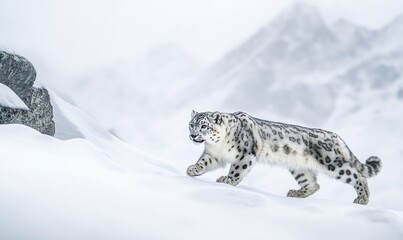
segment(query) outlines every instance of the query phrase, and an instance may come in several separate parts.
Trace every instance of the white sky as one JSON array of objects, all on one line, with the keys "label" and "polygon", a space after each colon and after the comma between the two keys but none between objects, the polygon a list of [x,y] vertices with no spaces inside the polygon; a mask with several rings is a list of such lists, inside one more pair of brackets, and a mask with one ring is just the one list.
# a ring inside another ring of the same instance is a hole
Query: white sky
[{"label": "white sky", "polygon": [[[183,46],[188,53],[204,66],[214,63],[226,52],[239,44],[296,0],[284,0],[278,1],[260,0],[115,0],[1,0],[0,5],[0,48],[14,51],[34,60],[38,58],[45,59],[52,65],[79,72],[97,65],[115,61],[117,59],[135,59],[154,47],[168,43],[175,43]],[[373,28],[379,27],[389,22],[398,14],[403,13],[403,0],[313,0],[308,2],[317,5],[327,21],[332,21],[337,18],[343,17],[357,23]]]}]

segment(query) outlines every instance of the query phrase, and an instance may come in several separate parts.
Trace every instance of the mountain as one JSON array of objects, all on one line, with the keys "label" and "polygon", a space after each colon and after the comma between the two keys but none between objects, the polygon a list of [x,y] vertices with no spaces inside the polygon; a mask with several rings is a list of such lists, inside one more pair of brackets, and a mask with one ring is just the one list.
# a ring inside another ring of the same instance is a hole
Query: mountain
[{"label": "mountain", "polygon": [[[282,13],[273,21],[260,29],[255,35],[225,56],[207,72],[202,76],[193,89],[204,89],[221,100],[207,104],[211,107],[233,110],[243,110],[265,115],[274,114],[286,119],[294,119],[298,122],[314,125],[323,125],[335,109],[335,103],[345,87],[360,88],[367,84],[373,87],[385,87],[397,80],[402,74],[400,68],[402,62],[401,53],[403,46],[396,41],[400,35],[402,27],[402,16],[380,30],[371,30],[361,27],[342,19],[331,25],[326,24],[315,7],[302,3],[297,3]],[[196,91],[188,94],[195,99]],[[226,87],[226,91],[216,90]]]},{"label": "mountain", "polygon": [[347,49],[348,51],[353,57],[357,50],[363,50],[361,49],[367,50],[371,47],[371,43],[376,36],[375,31],[370,30],[364,27],[362,27],[352,23],[345,19],[339,19],[329,27],[333,34],[337,36],[339,42],[344,45],[344,49]]},{"label": "mountain", "polygon": [[392,51],[397,48],[403,48],[403,44],[401,40],[403,37],[403,13],[395,18],[396,19],[383,28],[378,31],[377,37],[377,41],[376,43],[380,45],[383,45],[384,50],[388,50]]}]

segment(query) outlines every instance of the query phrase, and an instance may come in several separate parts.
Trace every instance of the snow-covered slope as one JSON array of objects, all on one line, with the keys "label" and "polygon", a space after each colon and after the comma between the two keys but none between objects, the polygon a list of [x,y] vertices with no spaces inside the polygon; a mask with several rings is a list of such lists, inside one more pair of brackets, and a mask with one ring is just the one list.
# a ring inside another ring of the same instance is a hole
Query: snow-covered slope
[{"label": "snow-covered slope", "polygon": [[[303,237],[309,239],[343,239],[347,237],[354,239],[401,239],[403,235],[403,212],[320,199],[291,199],[269,193],[263,189],[244,184],[237,187],[216,183],[205,177],[198,179],[188,177],[184,175],[183,167],[173,159],[157,159],[139,151],[110,135],[92,118],[82,111],[64,101],[52,93],[52,103],[55,107],[55,120],[58,127],[57,138],[43,135],[27,127],[19,125],[0,126],[0,146],[2,146],[0,162],[0,239],[218,239],[222,238],[239,239],[299,239]],[[402,197],[401,192],[392,197]]]}]

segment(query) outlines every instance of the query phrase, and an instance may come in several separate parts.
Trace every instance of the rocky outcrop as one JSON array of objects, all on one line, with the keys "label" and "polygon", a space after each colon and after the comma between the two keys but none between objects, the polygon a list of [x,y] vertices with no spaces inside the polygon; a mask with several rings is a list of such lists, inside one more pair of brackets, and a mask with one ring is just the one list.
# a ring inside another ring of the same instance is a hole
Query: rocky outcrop
[{"label": "rocky outcrop", "polygon": [[33,128],[44,134],[53,136],[55,133],[55,124],[53,120],[53,108],[51,104],[49,95],[47,90],[43,88],[33,87],[36,76],[36,72],[32,64],[26,59],[20,56],[2,51],[0,51],[0,83],[4,84],[14,91],[27,106],[30,110],[16,109],[0,106],[0,124],[22,124]]}]

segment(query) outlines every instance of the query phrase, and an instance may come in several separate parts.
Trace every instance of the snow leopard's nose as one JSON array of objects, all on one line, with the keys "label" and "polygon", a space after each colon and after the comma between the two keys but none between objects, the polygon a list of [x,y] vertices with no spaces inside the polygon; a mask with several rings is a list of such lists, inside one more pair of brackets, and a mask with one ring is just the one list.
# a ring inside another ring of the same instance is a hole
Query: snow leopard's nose
[{"label": "snow leopard's nose", "polygon": [[196,135],[190,134],[189,136],[191,140],[193,140],[199,135]]}]

